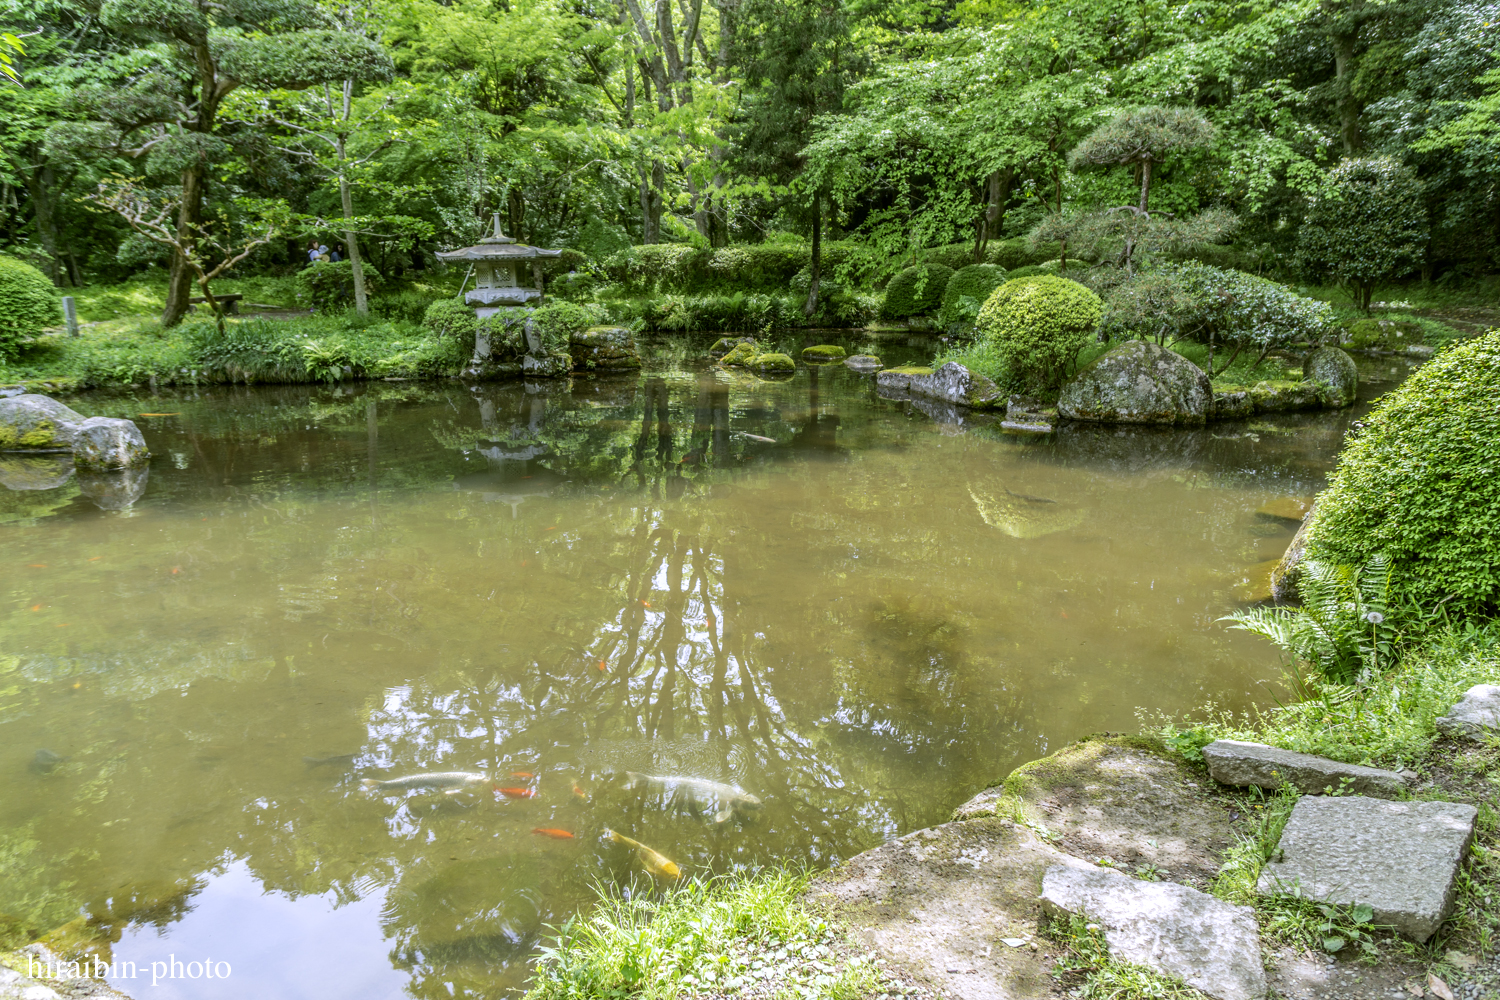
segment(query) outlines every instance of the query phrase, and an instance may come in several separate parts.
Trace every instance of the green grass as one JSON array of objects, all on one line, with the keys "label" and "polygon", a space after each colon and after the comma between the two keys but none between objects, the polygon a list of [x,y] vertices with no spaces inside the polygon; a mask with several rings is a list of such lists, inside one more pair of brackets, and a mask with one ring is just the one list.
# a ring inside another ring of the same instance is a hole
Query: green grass
[{"label": "green grass", "polygon": [[527,1000],[574,1000],[628,996],[642,1000],[661,1000],[699,993],[731,993],[756,985],[780,995],[829,1000],[851,1000],[877,992],[882,978],[871,955],[844,955],[836,929],[804,908],[801,898],[811,878],[806,872],[776,869],[686,882],[657,894],[600,887],[597,906],[562,926],[540,956]]},{"label": "green grass", "polygon": [[1204,994],[1175,978],[1132,964],[1112,959],[1103,935],[1097,926],[1076,915],[1067,919],[1048,922],[1045,933],[1065,949],[1054,967],[1054,973],[1070,991],[1068,995],[1093,1000],[1135,1000],[1203,1000]]},{"label": "green grass", "polygon": [[[1441,310],[1447,308],[1493,307],[1500,303],[1500,275],[1490,275],[1458,281],[1410,282],[1398,285],[1383,286],[1375,291],[1374,302],[1394,303],[1410,303],[1404,308]],[[1364,315],[1353,309],[1350,298],[1340,287],[1314,285],[1296,288],[1299,294],[1329,302],[1342,313],[1347,309],[1351,314]],[[1376,315],[1386,315],[1386,309],[1374,309]]]},{"label": "green grass", "polygon": [[116,320],[85,328],[76,339],[53,333],[27,346],[18,358],[0,364],[0,384],[87,388],[150,383],[172,385],[229,382],[299,382],[338,381],[346,378],[432,377],[456,373],[467,359],[470,346],[437,337],[415,323],[350,313],[285,320],[229,319],[222,336],[208,319],[199,317],[167,330],[154,320]]}]

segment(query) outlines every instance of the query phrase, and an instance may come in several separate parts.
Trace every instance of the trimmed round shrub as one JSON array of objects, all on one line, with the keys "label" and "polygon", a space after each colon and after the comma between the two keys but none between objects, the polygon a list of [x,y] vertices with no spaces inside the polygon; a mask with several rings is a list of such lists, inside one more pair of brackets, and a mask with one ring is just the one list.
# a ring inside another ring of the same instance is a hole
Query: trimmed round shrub
[{"label": "trimmed round shrub", "polygon": [[575,303],[553,299],[536,308],[529,316],[534,332],[540,336],[542,350],[549,355],[566,354],[572,337],[597,324],[603,318],[600,312]]},{"label": "trimmed round shrub", "polygon": [[881,313],[886,319],[903,319],[908,317],[935,313],[940,306],[944,289],[954,273],[952,269],[940,264],[930,264],[906,268],[894,276],[887,285],[884,302]]},{"label": "trimmed round shrub", "polygon": [[60,300],[50,280],[37,269],[12,257],[0,255],[0,358],[11,357],[18,352],[21,344],[41,333],[43,329],[61,322]]},{"label": "trimmed round shrub", "polygon": [[949,280],[943,294],[939,315],[939,327],[950,331],[965,330],[972,327],[980,308],[989,296],[1006,278],[1006,271],[997,265],[983,264],[971,264],[957,270]]},{"label": "trimmed round shrub", "polygon": [[1320,497],[1308,541],[1308,557],[1325,563],[1359,568],[1381,553],[1389,561],[1392,603],[1411,598],[1424,613],[1442,605],[1459,614],[1494,613],[1500,594],[1500,450],[1500,332],[1493,332],[1437,355],[1377,404],[1362,433],[1345,448],[1330,486]]},{"label": "trimmed round shrub", "polygon": [[1055,389],[1062,381],[1081,349],[1092,339],[1103,309],[1100,297],[1080,283],[1061,277],[1041,275],[1008,281],[994,291],[980,308],[975,330],[999,352],[1006,367],[1038,391]]}]

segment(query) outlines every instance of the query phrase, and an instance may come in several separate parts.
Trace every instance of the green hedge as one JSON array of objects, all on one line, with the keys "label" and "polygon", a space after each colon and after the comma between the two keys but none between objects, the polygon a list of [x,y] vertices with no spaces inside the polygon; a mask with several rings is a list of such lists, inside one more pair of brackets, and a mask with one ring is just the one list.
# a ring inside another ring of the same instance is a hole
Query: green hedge
[{"label": "green hedge", "polygon": [[1308,543],[1308,557],[1337,565],[1364,566],[1373,555],[1384,554],[1390,562],[1392,593],[1413,599],[1423,612],[1434,612],[1439,604],[1459,614],[1493,613],[1500,600],[1500,406],[1500,332],[1494,332],[1440,353],[1381,400],[1366,422],[1366,429],[1345,448],[1329,489],[1322,493]]},{"label": "green hedge", "polygon": [[[711,292],[786,291],[798,275],[810,273],[811,248],[804,244],[739,244],[714,250],[696,248],[687,244],[658,244],[633,247],[606,260],[603,266],[610,279],[636,291]],[[845,241],[824,242],[821,252],[822,280],[844,284],[863,284],[872,274],[876,264],[872,252],[861,244]]]},{"label": "green hedge", "polygon": [[1102,312],[1102,301],[1093,291],[1070,279],[1053,276],[1036,276],[1008,281],[993,292],[980,309],[975,330],[995,347],[1007,367],[1036,391],[1048,391],[1057,388],[1080,351],[1092,339]]},{"label": "green hedge", "polygon": [[[314,263],[298,272],[295,279],[298,297],[321,312],[352,306],[354,302],[352,261],[347,260],[335,262],[331,261]],[[367,294],[374,294],[380,281],[379,273],[367,262],[361,262]]]},{"label": "green hedge", "polygon": [[12,257],[0,255],[0,359],[16,356],[22,343],[41,333],[43,329],[61,321],[60,300],[50,280],[34,267]]},{"label": "green hedge", "polygon": [[964,332],[972,328],[980,308],[994,290],[1007,279],[1005,270],[996,265],[984,264],[970,264],[955,271],[949,280],[943,294],[939,316],[939,327],[950,332]]},{"label": "green hedge", "polygon": [[940,264],[914,266],[900,271],[892,278],[887,286],[881,314],[886,319],[904,319],[909,317],[936,313],[940,307],[944,291],[954,272],[950,267]]}]

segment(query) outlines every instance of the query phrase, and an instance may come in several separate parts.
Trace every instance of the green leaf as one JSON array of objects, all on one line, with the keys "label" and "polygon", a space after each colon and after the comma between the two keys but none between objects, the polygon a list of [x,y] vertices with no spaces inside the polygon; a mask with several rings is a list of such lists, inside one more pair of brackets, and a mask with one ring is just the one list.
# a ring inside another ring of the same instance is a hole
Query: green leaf
[{"label": "green leaf", "polygon": [[1330,936],[1323,939],[1323,946],[1326,951],[1330,953],[1337,952],[1345,946],[1346,941],[1343,937],[1337,936]]},{"label": "green leaf", "polygon": [[1367,904],[1357,904],[1352,908],[1351,915],[1355,922],[1360,923],[1369,923],[1373,920],[1374,912],[1372,907]]}]

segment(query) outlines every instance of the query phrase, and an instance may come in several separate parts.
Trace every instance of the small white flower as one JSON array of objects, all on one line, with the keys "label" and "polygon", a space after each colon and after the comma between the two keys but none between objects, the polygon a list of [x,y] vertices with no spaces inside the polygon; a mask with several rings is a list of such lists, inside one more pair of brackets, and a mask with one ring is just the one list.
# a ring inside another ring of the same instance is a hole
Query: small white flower
[{"label": "small white flower", "polygon": [[1374,624],[1381,624],[1384,620],[1384,616],[1378,612],[1372,611],[1363,616],[1365,621]]}]

